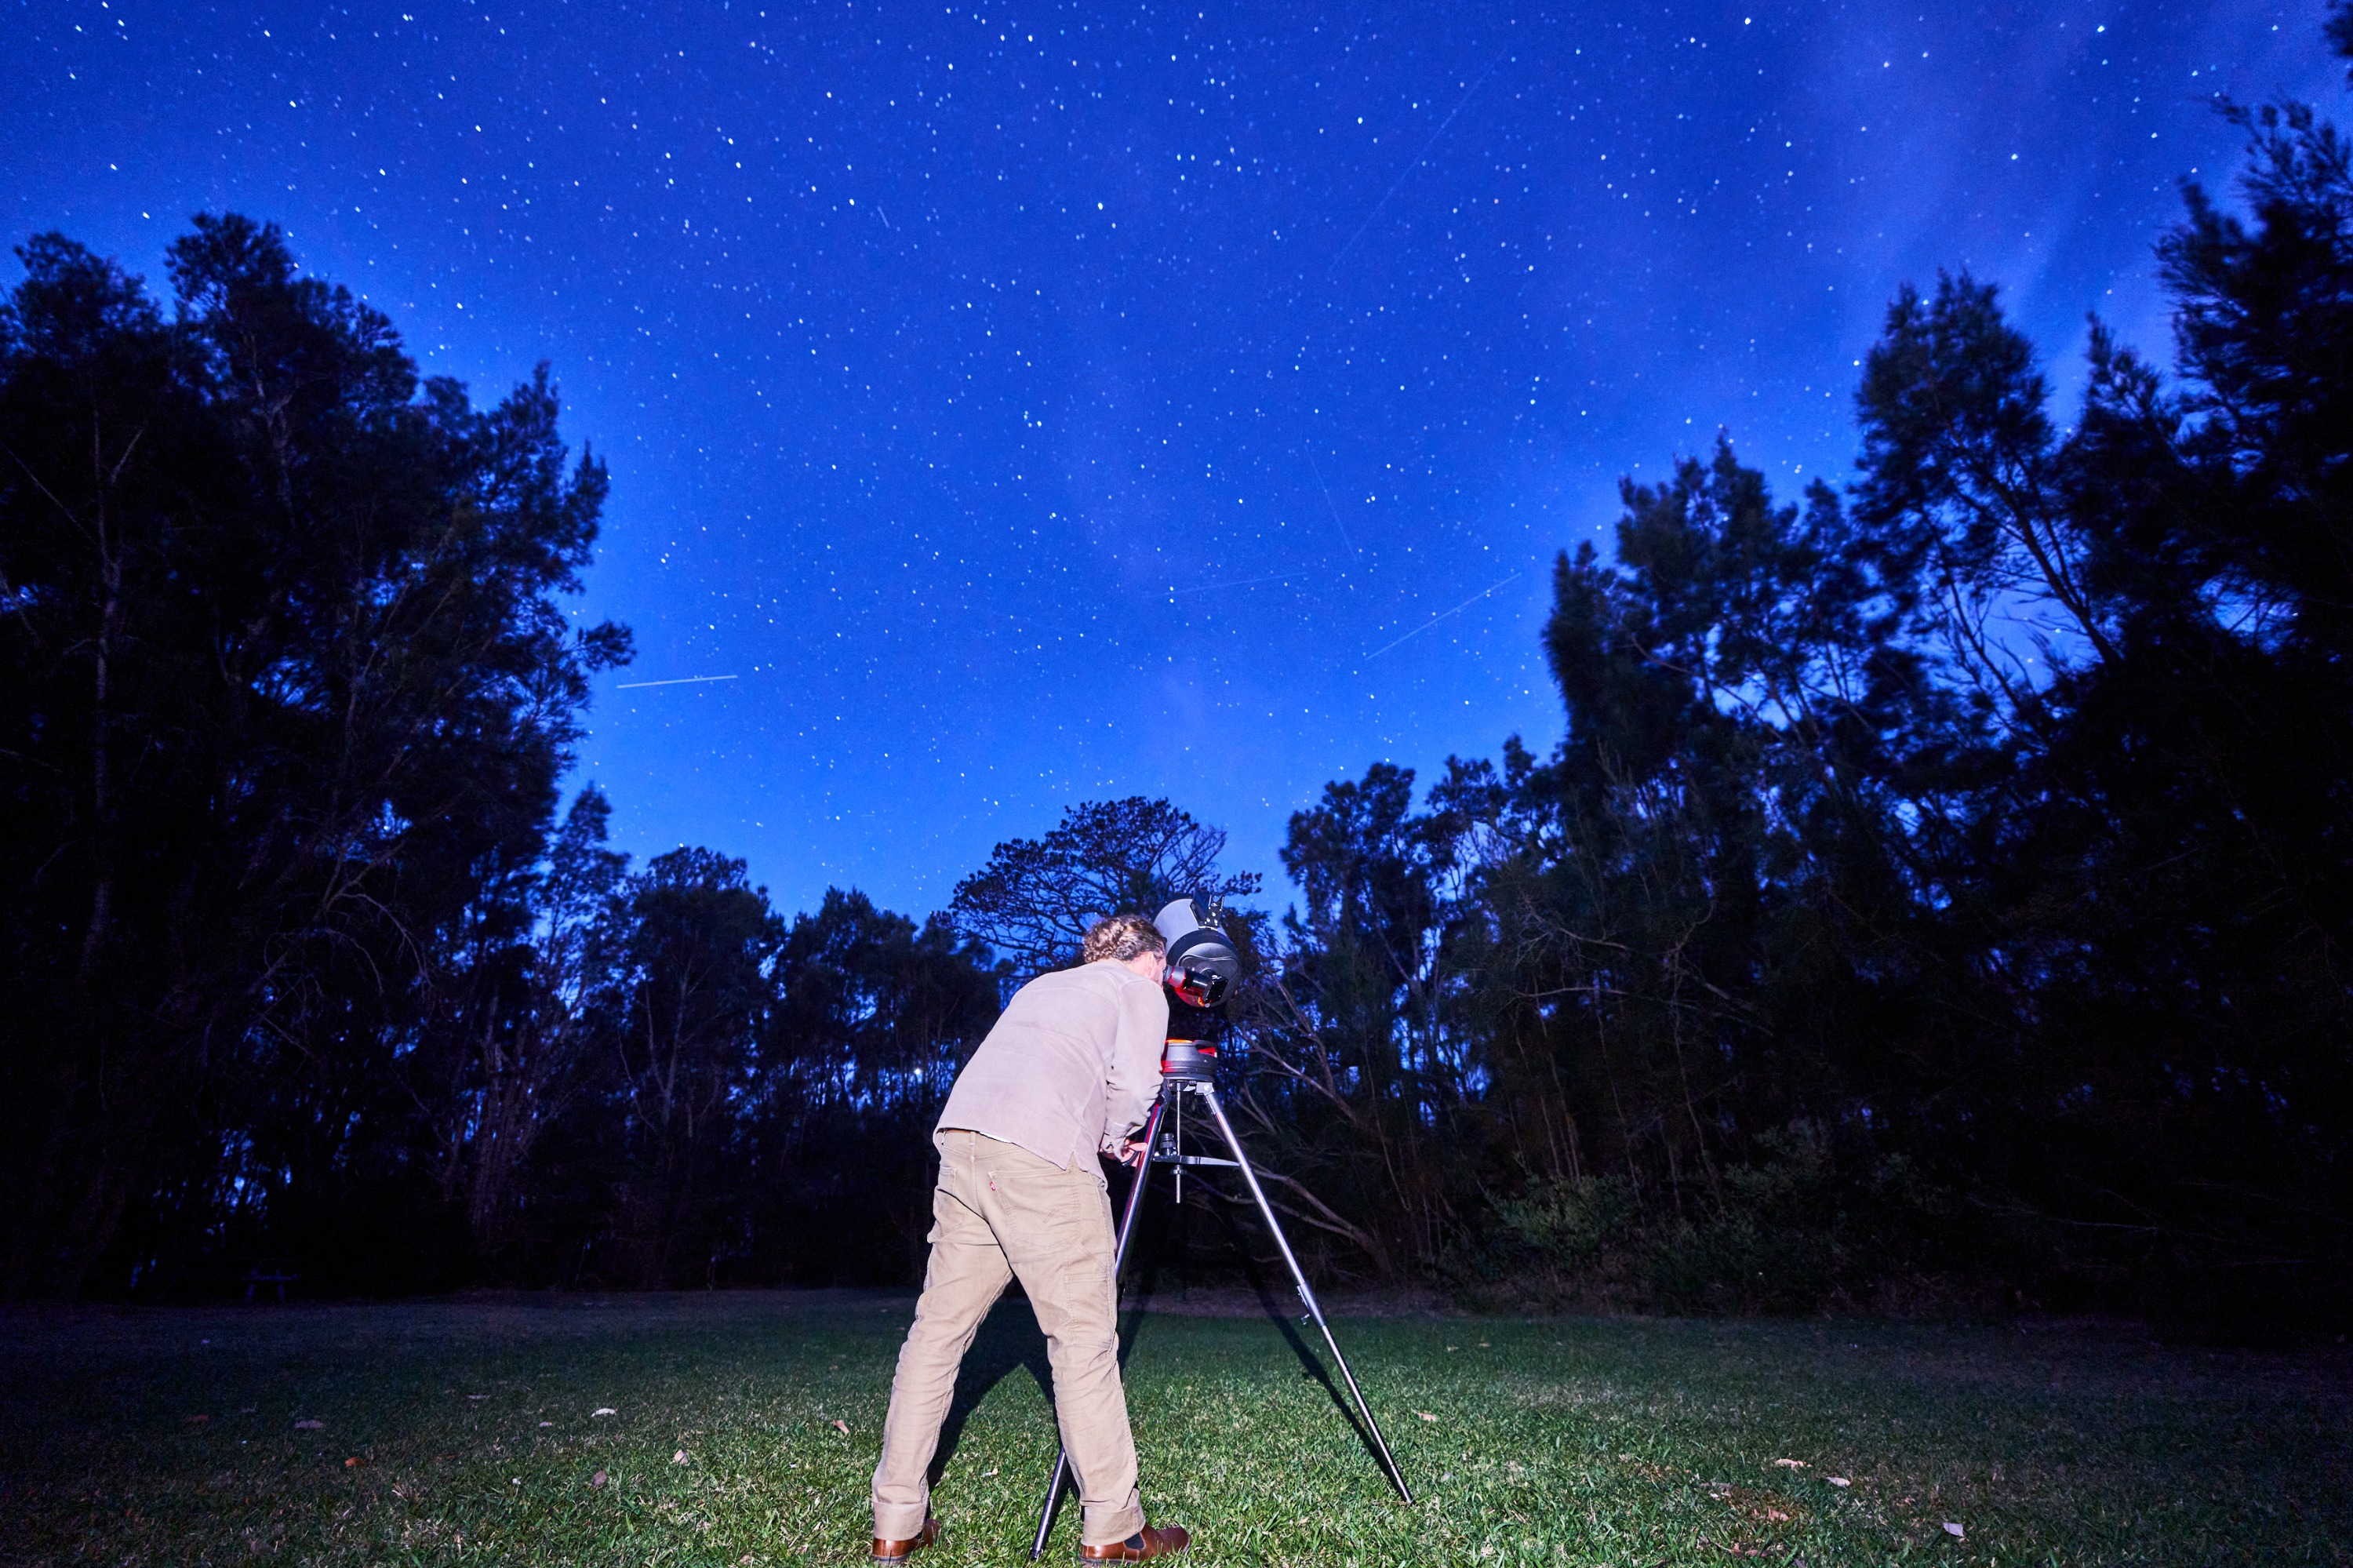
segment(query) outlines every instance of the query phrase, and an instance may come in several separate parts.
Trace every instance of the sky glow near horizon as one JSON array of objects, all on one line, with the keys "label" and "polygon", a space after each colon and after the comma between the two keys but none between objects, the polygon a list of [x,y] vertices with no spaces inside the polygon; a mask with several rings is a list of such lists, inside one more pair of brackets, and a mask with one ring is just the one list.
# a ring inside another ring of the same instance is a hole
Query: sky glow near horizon
[{"label": "sky glow near horizon", "polygon": [[1953,268],[1998,282],[2070,409],[2090,311],[2157,358],[2168,348],[2149,247],[2180,211],[2180,177],[2227,185],[2240,143],[2210,100],[2300,98],[2343,121],[2343,79],[2312,3],[1604,5],[1576,18],[1537,8],[983,5],[204,6],[137,0],[18,0],[6,40],[8,242],[56,228],[163,284],[162,249],[196,210],[237,210],[282,225],[304,267],[385,310],[423,366],[493,400],[545,358],[563,390],[565,433],[609,462],[614,488],[580,614],[630,623],[638,660],[599,679],[578,773],[612,795],[617,844],[641,857],[688,842],[739,855],[787,911],[846,885],[921,917],[1002,838],[1038,835],[1078,800],[1160,794],[1230,832],[1229,864],[1271,876],[1288,814],[1381,759],[1434,777],[1448,754],[1493,757],[1507,733],[1549,750],[1561,719],[1537,643],[1556,552],[1610,534],[1620,475],[1654,481],[1724,430],[1782,494],[1852,473],[1853,384],[1891,294]]}]

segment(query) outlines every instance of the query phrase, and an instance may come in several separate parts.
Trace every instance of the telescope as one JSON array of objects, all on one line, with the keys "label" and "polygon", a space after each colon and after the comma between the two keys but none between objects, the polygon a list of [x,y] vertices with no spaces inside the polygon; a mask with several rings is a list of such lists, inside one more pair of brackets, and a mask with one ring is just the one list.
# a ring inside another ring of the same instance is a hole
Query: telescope
[{"label": "telescope", "polygon": [[1164,906],[1152,922],[1167,943],[1164,985],[1169,996],[1168,1043],[1200,1049],[1198,1043],[1212,1036],[1222,1020],[1221,1006],[1240,972],[1240,958],[1233,939],[1214,922],[1219,917],[1214,910],[1204,912],[1194,898],[1181,896]]}]

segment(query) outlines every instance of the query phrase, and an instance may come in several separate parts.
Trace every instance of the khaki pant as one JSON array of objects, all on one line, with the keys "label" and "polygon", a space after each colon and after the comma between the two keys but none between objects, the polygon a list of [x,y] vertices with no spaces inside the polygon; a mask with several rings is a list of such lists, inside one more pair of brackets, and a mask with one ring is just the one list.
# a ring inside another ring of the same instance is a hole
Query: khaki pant
[{"label": "khaki pant", "polygon": [[1118,1366],[1113,1232],[1106,1184],[1095,1160],[1079,1160],[1067,1171],[1017,1146],[959,1128],[939,1134],[942,1159],[925,1285],[897,1366],[872,1492],[875,1536],[891,1540],[913,1539],[921,1528],[929,1506],[928,1473],[963,1356],[1010,1277],[1018,1277],[1048,1342],[1057,1418],[1082,1502],[1082,1543],[1094,1546],[1125,1539],[1144,1528],[1136,1459]]}]

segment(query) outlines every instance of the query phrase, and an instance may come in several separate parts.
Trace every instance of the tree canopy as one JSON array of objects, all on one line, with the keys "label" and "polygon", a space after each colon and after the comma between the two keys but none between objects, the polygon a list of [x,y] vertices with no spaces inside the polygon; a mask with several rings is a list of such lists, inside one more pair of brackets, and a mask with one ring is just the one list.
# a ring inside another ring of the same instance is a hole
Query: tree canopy
[{"label": "tree canopy", "polygon": [[[1226,1008],[1227,1095],[1312,1267],[1331,1279],[1433,1280],[1470,1298],[1701,1310],[1811,1310],[1831,1303],[2116,1308],[2274,1333],[2343,1325],[2353,1253],[2353,160],[2342,134],[2303,105],[2226,109],[2249,151],[2234,192],[2192,186],[2154,260],[2175,313],[2170,355],[2148,357],[2095,322],[2081,403],[2065,411],[1994,282],[1959,270],[1895,293],[1858,380],[1855,477],[1779,497],[1728,436],[1623,485],[1613,549],[1561,553],[1541,647],[1563,703],[1559,745],[1335,780],[1293,816],[1279,857],[1297,896],[1276,916],[1217,828],[1165,799],[1077,802],[1040,838],[1007,840],[921,923],[845,889],[787,918],[727,853],[684,847],[637,867],[607,845],[605,796],[561,793],[594,672],[629,657],[625,629],[572,627],[607,476],[562,443],[546,370],[488,409],[417,370],[384,316],[298,269],[274,228],[205,217],[170,251],[170,313],[118,268],[56,234],[33,238],[0,319],[0,934],[10,1048],[0,1058],[0,1292],[201,1294],[278,1257],[322,1291],[420,1289],[468,1280],[651,1286],[913,1280],[923,1258],[930,1127],[1008,982],[1071,960],[1091,919],[1191,894],[1225,906],[1252,973]],[[1267,1243],[1208,1174],[1187,1184],[1227,1224],[1175,1233],[1180,1262],[1249,1269]]]}]

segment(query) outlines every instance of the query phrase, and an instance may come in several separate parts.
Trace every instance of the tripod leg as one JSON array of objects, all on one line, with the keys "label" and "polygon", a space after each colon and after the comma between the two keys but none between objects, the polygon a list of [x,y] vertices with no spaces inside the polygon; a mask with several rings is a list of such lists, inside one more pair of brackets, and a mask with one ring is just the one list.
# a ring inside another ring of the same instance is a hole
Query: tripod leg
[{"label": "tripod leg", "polygon": [[1300,1298],[1321,1332],[1371,1437],[1381,1462],[1404,1501],[1411,1503],[1412,1496],[1389,1450],[1384,1436],[1351,1372],[1323,1314],[1268,1198],[1211,1085],[1205,1082],[1192,1086],[1203,1097],[1292,1276]]},{"label": "tripod leg", "polygon": [[[1146,1157],[1137,1171],[1125,1202],[1116,1237],[1113,1281],[1114,1295],[1114,1323],[1116,1327],[1117,1295],[1135,1222],[1139,1214],[1164,1115],[1171,1089],[1165,1085],[1147,1118],[1142,1137]],[[1059,1449],[1029,1558],[1036,1562],[1044,1552],[1069,1471],[1068,1450]]]}]

